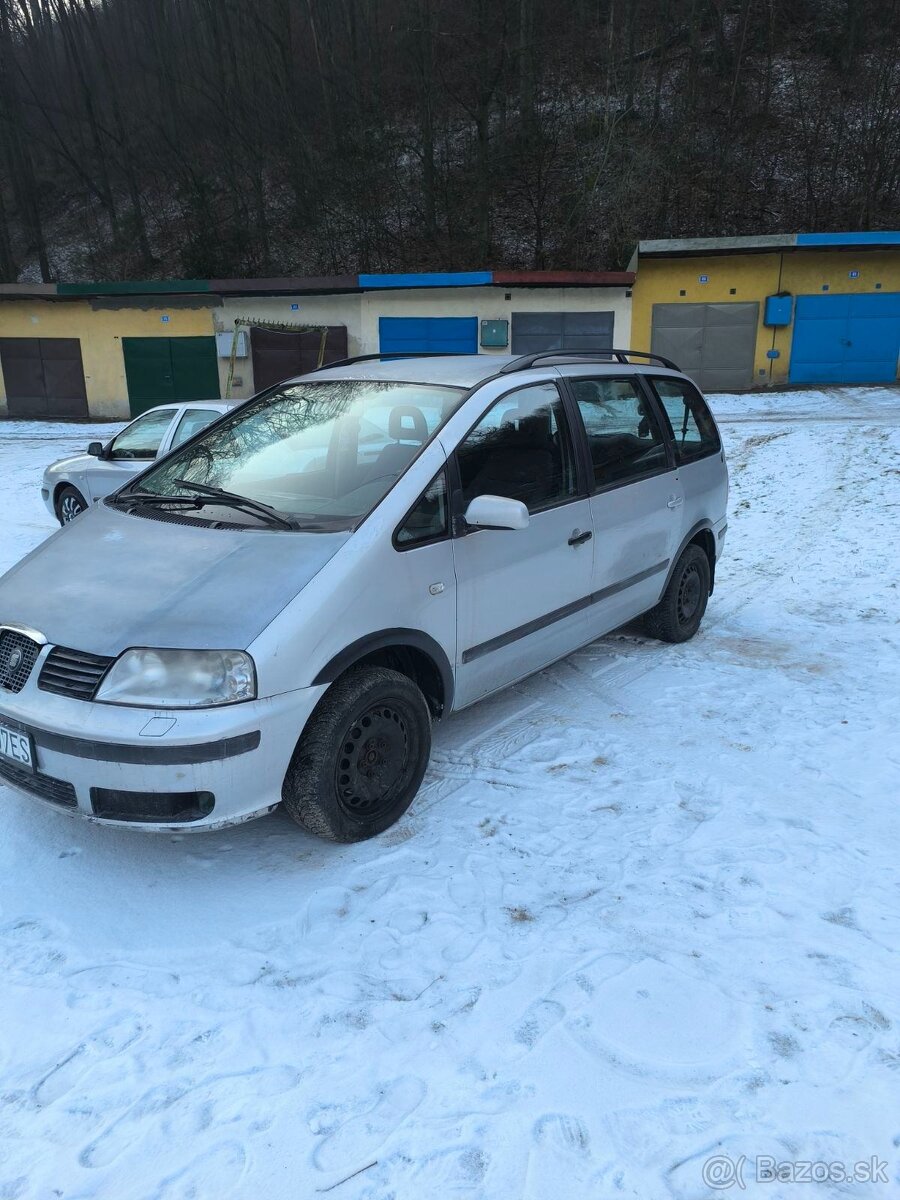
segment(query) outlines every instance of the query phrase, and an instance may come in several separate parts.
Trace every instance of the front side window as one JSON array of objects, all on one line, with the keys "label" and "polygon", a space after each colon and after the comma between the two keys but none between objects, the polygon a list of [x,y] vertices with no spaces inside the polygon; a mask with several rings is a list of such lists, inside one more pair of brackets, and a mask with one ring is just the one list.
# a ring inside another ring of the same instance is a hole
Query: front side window
[{"label": "front side window", "polygon": [[619,484],[667,467],[668,461],[663,434],[656,416],[631,379],[586,379],[574,378],[569,381],[585,427],[589,446],[596,488]]},{"label": "front side window", "polygon": [[182,444],[209,424],[221,414],[217,411],[212,409],[187,409],[180,419],[173,435],[170,448],[173,449]]},{"label": "front side window", "polygon": [[129,460],[142,459],[152,460],[156,455],[176,410],[170,408],[145,413],[136,419],[113,440],[110,450],[110,457],[114,459],[125,459]]},{"label": "front side window", "polygon": [[396,546],[403,549],[431,542],[447,536],[449,531],[448,489],[446,479],[446,473],[443,469],[426,489],[398,529],[395,538]]},{"label": "front side window", "polygon": [[556,386],[548,383],[523,388],[498,400],[459,446],[457,456],[465,506],[477,496],[485,494],[505,497],[521,501],[533,512],[561,502],[576,495],[574,454],[561,399]]},{"label": "front side window", "polygon": [[[326,380],[286,385],[245,405],[142,476],[134,488],[165,507],[156,497],[171,498],[181,512],[194,496],[200,519],[223,520],[211,496],[218,492],[222,505],[231,505],[232,518],[250,524],[253,518],[236,516],[238,499],[272,510],[290,527],[321,530],[352,529],[379,503],[432,435],[456,410],[466,392],[462,388],[377,380]],[[127,488],[116,502],[129,503]]]},{"label": "front side window", "polygon": [[669,419],[673,432],[676,451],[679,461],[686,461],[719,451],[720,443],[713,419],[706,404],[695,387],[686,381],[654,376],[652,383]]}]

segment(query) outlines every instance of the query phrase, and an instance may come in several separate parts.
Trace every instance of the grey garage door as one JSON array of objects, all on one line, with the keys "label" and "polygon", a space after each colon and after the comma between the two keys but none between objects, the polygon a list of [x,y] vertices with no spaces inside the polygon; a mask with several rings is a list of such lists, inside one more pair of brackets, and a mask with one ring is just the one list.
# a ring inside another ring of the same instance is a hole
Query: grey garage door
[{"label": "grey garage door", "polygon": [[651,351],[671,359],[706,391],[744,390],[752,385],[759,310],[758,302],[736,302],[732,303],[657,304],[653,306]]},{"label": "grey garage door", "polygon": [[511,349],[514,354],[536,353],[544,350],[563,349],[575,350],[613,347],[614,312],[587,311],[583,312],[512,312]]}]

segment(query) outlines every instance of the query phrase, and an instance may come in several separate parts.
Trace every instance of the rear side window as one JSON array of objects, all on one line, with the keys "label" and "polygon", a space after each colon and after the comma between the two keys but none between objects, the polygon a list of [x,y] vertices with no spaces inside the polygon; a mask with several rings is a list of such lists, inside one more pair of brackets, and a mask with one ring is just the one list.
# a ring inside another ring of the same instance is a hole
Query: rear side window
[{"label": "rear side window", "polygon": [[655,414],[631,380],[606,378],[598,379],[569,378],[570,383],[587,435],[596,489],[619,484],[668,467],[668,458],[662,430]]},{"label": "rear side window", "polygon": [[672,428],[677,457],[683,462],[720,451],[720,442],[710,411],[697,389],[685,381],[659,377],[654,377],[652,383],[669,419]]},{"label": "rear side window", "polygon": [[187,409],[179,422],[172,439],[170,449],[176,448],[221,415],[218,411],[209,409]]}]

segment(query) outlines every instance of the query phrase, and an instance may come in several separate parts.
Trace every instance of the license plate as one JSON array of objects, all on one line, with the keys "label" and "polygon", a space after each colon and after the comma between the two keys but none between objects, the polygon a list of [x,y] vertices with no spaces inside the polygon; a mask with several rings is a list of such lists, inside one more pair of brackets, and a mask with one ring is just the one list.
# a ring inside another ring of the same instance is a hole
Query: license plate
[{"label": "license plate", "polygon": [[10,761],[16,765],[34,771],[34,759],[32,745],[30,736],[0,723],[0,757]]}]

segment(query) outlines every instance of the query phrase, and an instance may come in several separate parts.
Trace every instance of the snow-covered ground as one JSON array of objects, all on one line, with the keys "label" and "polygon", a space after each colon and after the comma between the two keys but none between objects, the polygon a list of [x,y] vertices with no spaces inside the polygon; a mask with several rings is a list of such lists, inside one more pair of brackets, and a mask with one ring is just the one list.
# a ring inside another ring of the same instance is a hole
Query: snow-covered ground
[{"label": "snow-covered ground", "polygon": [[[837,389],[715,399],[731,461],[732,493],[726,553],[701,635],[683,647],[660,646],[629,629],[604,639],[522,685],[439,726],[433,764],[410,815],[385,836],[355,847],[333,847],[307,836],[282,815],[208,836],[149,836],[86,825],[0,786],[0,1197],[77,1200],[252,1200],[477,1198],[481,1200],[661,1200],[718,1195],[896,1197],[900,1130],[900,814],[900,389]],[[95,426],[0,425],[1,567],[9,564],[54,528],[38,497],[43,464],[99,434]],[[755,1155],[786,1161],[887,1161],[889,1182],[845,1186],[753,1182]],[[708,1189],[701,1164],[716,1154],[741,1162],[746,1189]]]}]

